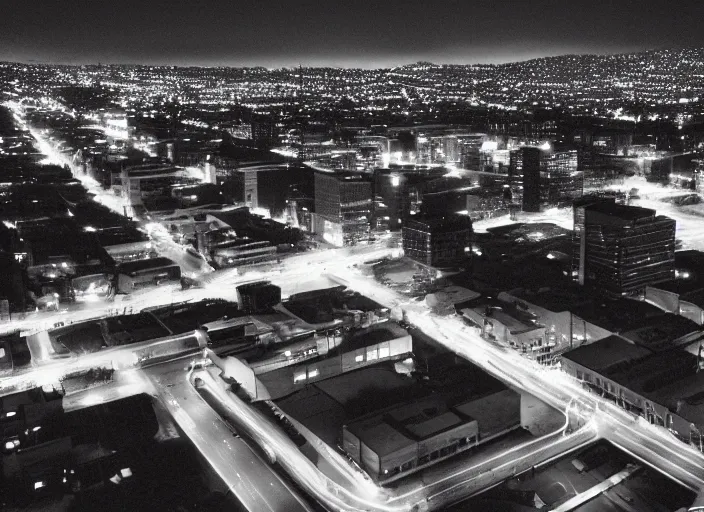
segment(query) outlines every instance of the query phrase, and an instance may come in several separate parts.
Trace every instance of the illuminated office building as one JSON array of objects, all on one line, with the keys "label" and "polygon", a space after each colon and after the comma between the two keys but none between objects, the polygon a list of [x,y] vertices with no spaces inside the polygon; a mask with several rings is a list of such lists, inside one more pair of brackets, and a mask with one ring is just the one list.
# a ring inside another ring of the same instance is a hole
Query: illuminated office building
[{"label": "illuminated office building", "polygon": [[410,218],[402,230],[403,246],[405,256],[425,265],[437,267],[452,266],[460,263],[468,257],[471,248],[472,232],[472,224],[469,216],[459,215],[443,217]]},{"label": "illuminated office building", "polygon": [[607,199],[600,199],[575,206],[575,266],[574,273],[579,284],[597,289],[608,295],[615,296],[636,295],[649,285],[674,279],[675,221],[665,216],[657,216],[655,210],[621,205]]},{"label": "illuminated office building", "polygon": [[513,203],[524,211],[533,212],[540,211],[541,207],[566,206],[582,194],[583,185],[582,174],[578,169],[577,150],[554,151],[548,148],[525,146],[510,152],[509,175],[509,182]]},{"label": "illuminated office building", "polygon": [[340,246],[350,244],[369,236],[373,205],[372,198],[372,182],[366,175],[346,172],[338,173],[315,172],[315,213],[313,217],[313,231],[322,235],[324,239],[335,245]]}]

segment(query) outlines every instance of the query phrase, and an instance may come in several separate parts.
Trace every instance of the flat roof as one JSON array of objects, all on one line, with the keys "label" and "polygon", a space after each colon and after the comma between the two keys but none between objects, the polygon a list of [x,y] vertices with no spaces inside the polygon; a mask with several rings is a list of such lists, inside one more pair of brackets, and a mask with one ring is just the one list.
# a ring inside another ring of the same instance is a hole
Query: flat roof
[{"label": "flat roof", "polygon": [[475,419],[478,423],[480,432],[496,432],[498,428],[520,423],[520,407],[521,395],[510,389],[503,389],[503,390],[479,397],[453,407],[453,410],[468,418]]},{"label": "flat roof", "polygon": [[624,332],[641,326],[646,318],[665,318],[667,314],[657,307],[646,302],[627,299],[599,299],[595,298],[572,306],[569,310],[576,316],[588,322],[613,332]]},{"label": "flat roof", "polygon": [[513,333],[520,332],[525,332],[541,328],[539,326],[531,323],[525,322],[521,319],[504,310],[491,310],[491,314],[487,318],[495,318],[505,326]]},{"label": "flat roof", "polygon": [[454,413],[450,411],[445,412],[419,423],[408,424],[404,425],[405,429],[419,439],[424,439],[443,431],[448,430],[465,422]]},{"label": "flat roof", "polygon": [[676,384],[689,376],[696,374],[697,356],[684,350],[676,350],[654,354],[632,363],[608,368],[602,373],[607,377],[635,392],[648,397],[654,396],[657,391]]},{"label": "flat roof", "polygon": [[193,330],[206,323],[213,322],[225,318],[235,318],[240,316],[237,304],[232,302],[216,299],[207,299],[200,301],[175,304],[155,307],[144,310],[157,318],[172,331],[177,334]]},{"label": "flat roof", "polygon": [[178,265],[172,260],[165,257],[158,257],[154,258],[151,258],[140,260],[124,262],[119,264],[118,269],[119,272],[133,272],[167,266]]},{"label": "flat roof", "polygon": [[704,372],[698,372],[675,382],[652,393],[649,398],[653,401],[657,403],[665,406],[686,420],[697,425],[704,425]]},{"label": "flat roof", "polygon": [[584,207],[586,212],[587,211],[597,212],[606,215],[617,217],[626,220],[637,220],[655,216],[655,210],[641,207],[622,205],[615,202],[605,201],[597,201],[599,202],[590,203]]},{"label": "flat roof", "polygon": [[477,292],[464,287],[452,285],[444,288],[436,293],[442,294],[442,293],[446,294],[446,299],[454,304],[457,304],[473,300],[481,296],[481,294]]},{"label": "flat roof", "polygon": [[470,230],[472,229],[472,222],[468,216],[460,215],[450,215],[442,217],[414,216],[407,221],[403,229],[408,229],[424,231],[431,230],[439,232],[448,232]]},{"label": "flat roof", "polygon": [[643,319],[642,325],[631,330],[620,333],[621,336],[639,345],[647,348],[656,352],[671,349],[692,342],[688,337],[686,342],[678,341],[690,334],[700,331],[700,326],[693,321],[683,316],[667,313],[662,316],[652,317]]},{"label": "flat roof", "polygon": [[594,371],[601,372],[606,370],[619,364],[633,361],[647,357],[652,351],[639,346],[620,337],[620,336],[613,335],[587,345],[580,346],[563,354],[562,357]]},{"label": "flat roof", "polygon": [[143,242],[148,242],[149,238],[146,234],[140,231],[135,226],[125,225],[100,229],[95,234],[100,244],[104,247],[109,247],[115,245]]},{"label": "flat roof", "polygon": [[384,422],[382,422],[360,431],[358,436],[361,442],[362,442],[380,456],[389,455],[405,449],[415,448],[417,442],[407,437],[390,425]]}]

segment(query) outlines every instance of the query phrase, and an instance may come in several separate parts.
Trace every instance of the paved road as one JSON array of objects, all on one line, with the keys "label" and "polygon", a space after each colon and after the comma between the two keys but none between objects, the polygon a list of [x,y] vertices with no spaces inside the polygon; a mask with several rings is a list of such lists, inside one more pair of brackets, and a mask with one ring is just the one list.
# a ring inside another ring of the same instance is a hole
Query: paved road
[{"label": "paved road", "polygon": [[403,297],[365,276],[352,272],[344,272],[330,277],[389,307],[400,306],[406,310],[408,321],[449,349],[504,381],[537,397],[562,411],[576,398],[575,405],[581,409],[586,416],[593,415],[601,436],[626,449],[635,457],[649,464],[690,489],[696,491],[704,487],[704,454],[678,440],[665,429],[651,425],[622,410],[610,402],[589,392],[561,370],[544,368],[523,358],[511,350],[498,348],[483,339],[457,317],[439,317],[432,315],[422,303],[410,303]]},{"label": "paved road", "polygon": [[219,369],[212,367],[194,374],[200,381],[201,393],[207,393],[211,402],[239,429],[246,433],[273,455],[282,467],[309,493],[334,510],[406,511],[411,510],[433,510],[464,499],[513,476],[529,470],[533,466],[553,459],[592,443],[598,438],[594,425],[589,424],[567,436],[563,428],[550,435],[511,447],[498,453],[488,449],[480,455],[466,459],[466,464],[448,464],[445,470],[418,473],[403,485],[390,489],[379,489],[363,475],[351,475],[347,461],[339,461],[324,454],[330,462],[329,469],[338,472],[342,477],[335,478],[322,474],[317,468],[280,429],[236,396],[224,389],[223,381],[218,377]]},{"label": "paved road", "polygon": [[203,400],[189,381],[186,359],[149,368],[143,371],[152,384],[151,392],[165,407],[181,430],[220,477],[228,488],[247,510],[260,512],[312,512],[311,508],[298,492],[280,477],[271,465],[240,438],[234,436],[232,430],[214,410]]}]

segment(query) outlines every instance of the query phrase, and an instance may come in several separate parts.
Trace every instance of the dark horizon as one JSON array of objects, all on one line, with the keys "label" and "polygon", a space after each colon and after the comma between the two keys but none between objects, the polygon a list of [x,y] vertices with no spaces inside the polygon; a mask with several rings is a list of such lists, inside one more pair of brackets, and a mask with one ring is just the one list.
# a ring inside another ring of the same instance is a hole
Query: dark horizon
[{"label": "dark horizon", "polygon": [[704,46],[704,35],[699,28],[699,20],[704,17],[704,4],[691,0],[684,0],[675,6],[663,0],[623,1],[618,3],[596,0],[575,5],[547,0],[495,3],[482,0],[471,2],[449,1],[434,5],[418,0],[375,2],[368,0],[338,4],[334,2],[322,4],[307,0],[293,0],[283,5],[245,0],[236,3],[209,1],[195,3],[178,0],[143,3],[130,0],[116,0],[110,3],[87,2],[68,7],[64,2],[14,4],[0,22],[0,60],[53,64],[126,63],[169,66],[238,67],[260,66],[270,68],[297,67],[387,68],[420,61],[463,64],[505,63],[566,54],[598,54],[631,53],[653,48]]}]

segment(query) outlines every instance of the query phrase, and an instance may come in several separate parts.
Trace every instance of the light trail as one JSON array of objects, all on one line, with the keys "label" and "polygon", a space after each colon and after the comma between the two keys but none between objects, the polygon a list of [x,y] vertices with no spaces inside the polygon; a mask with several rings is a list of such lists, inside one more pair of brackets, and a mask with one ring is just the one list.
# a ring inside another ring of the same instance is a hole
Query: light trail
[{"label": "light trail", "polygon": [[[474,363],[498,378],[532,394],[554,407],[562,410],[572,398],[579,398],[597,418],[599,430],[606,439],[613,437],[614,426],[612,418],[625,417],[630,418],[631,428],[640,430],[641,426],[634,416],[587,391],[567,375],[557,370],[548,370],[515,354],[501,350],[483,339],[454,317],[434,317],[422,303],[410,303],[394,292],[377,283],[370,278],[346,271],[343,276],[331,276],[382,304],[403,307],[409,322],[453,352]],[[690,482],[690,487],[698,484],[704,476],[704,455],[679,441],[663,428],[647,427],[654,443],[674,456],[686,467],[678,469],[677,480]],[[658,461],[645,456],[646,462],[657,467]]]},{"label": "light trail", "polygon": [[190,440],[228,489],[247,510],[278,512],[312,512],[310,506],[253,450],[241,439],[234,437],[232,431],[220,417],[200,396],[185,376],[191,374],[183,365],[183,361],[149,368],[145,372],[153,386],[152,393],[155,399],[162,403],[181,430]]},{"label": "light trail", "polygon": [[[311,273],[311,265],[319,272],[345,275],[338,280],[384,305],[404,307],[411,323],[462,357],[474,362],[490,373],[558,408],[570,405],[576,397],[582,401],[578,411],[584,418],[593,413],[594,420],[577,432],[584,435],[597,427],[605,437],[621,447],[630,443],[630,449],[622,448],[633,456],[662,470],[663,465],[668,468],[668,476],[691,488],[704,486],[704,459],[700,453],[680,442],[663,429],[644,425],[633,416],[585,390],[564,374],[540,368],[517,355],[494,347],[453,318],[436,318],[421,304],[410,305],[406,299],[367,278],[359,277],[349,268],[355,262],[359,263],[389,255],[389,250],[371,246],[355,249],[343,249],[288,258],[286,262],[287,269],[277,276],[262,272],[239,276],[233,272],[214,275],[204,288],[179,292],[178,301],[209,296],[216,291],[219,296],[228,295],[227,286],[263,276],[294,289],[297,281]],[[354,490],[363,494],[368,491],[365,484],[352,491],[336,487],[312,465],[303,467],[292,464],[301,454],[289,439],[277,431],[257,433],[256,428],[265,422],[248,408],[230,409],[239,413],[262,443],[278,452],[281,462],[292,475],[302,477],[311,493],[324,489],[330,504],[347,508],[346,499],[375,510],[408,510],[409,502],[393,506],[390,495],[380,509],[374,501],[361,500]],[[678,236],[696,248],[704,243],[704,228],[700,214],[660,201],[682,192],[656,187],[652,190],[644,188],[641,198],[634,203],[651,208],[678,221]],[[2,385],[43,382],[50,383],[63,373],[113,360],[109,354],[101,353],[96,357],[43,365],[40,372],[32,371],[2,381]],[[211,443],[217,440],[198,433],[201,408],[197,414],[185,413],[179,401],[165,393],[164,398],[175,418],[199,442]],[[175,288],[167,289],[161,288],[135,297],[131,304],[140,308],[167,303],[174,300]],[[571,211],[553,209],[540,214],[522,216],[518,221],[531,222],[551,222],[571,229]],[[539,445],[540,439],[497,455],[492,462],[513,454],[513,459],[498,466],[506,469],[520,460],[537,457],[538,450],[530,451],[530,447]],[[41,149],[54,161],[65,163],[75,170],[69,159],[57,151],[35,131],[30,131]],[[77,319],[84,315],[98,315],[114,305],[106,305],[105,308],[54,316],[54,320]],[[508,217],[476,222],[476,229],[511,223]],[[476,465],[443,477],[440,483],[454,479],[480,466]],[[435,497],[467,484],[466,480],[431,495]],[[211,383],[216,397],[223,401],[230,397]],[[220,472],[222,478],[234,485],[231,476]],[[529,450],[528,455],[515,457],[523,450]],[[121,214],[118,203],[113,202],[112,207]],[[560,446],[565,438],[561,438],[553,444]],[[221,439],[231,452],[232,445]],[[413,494],[408,493],[402,497],[410,499]],[[107,196],[100,190],[100,196],[107,200]],[[210,450],[210,457],[218,457]],[[424,503],[421,499],[412,505]]]},{"label": "light trail", "polygon": [[262,429],[262,426],[268,424],[267,420],[261,417],[260,413],[243,402],[236,396],[223,390],[208,371],[201,371],[193,374],[194,378],[200,379],[202,383],[200,387],[216,399],[246,432],[262,447],[267,447],[276,454],[276,461],[308,492],[327,506],[337,510],[354,512],[362,510],[369,510],[387,512],[403,512],[411,510],[411,506],[403,504],[394,506],[385,504],[384,492],[381,488],[369,485],[369,482],[360,480],[359,487],[351,491],[337,484],[321,472],[317,468],[279,428]]}]

